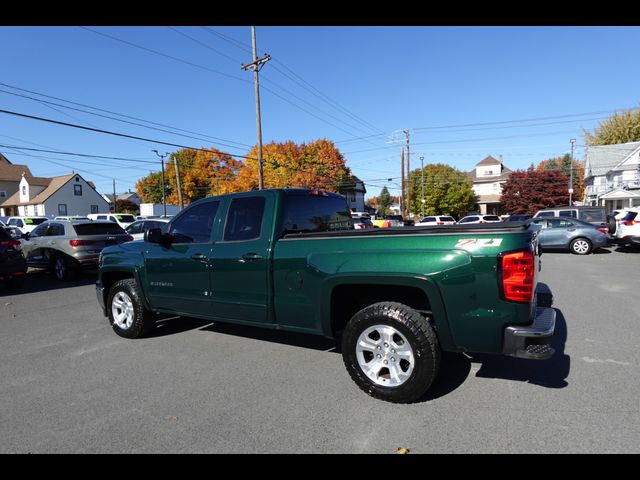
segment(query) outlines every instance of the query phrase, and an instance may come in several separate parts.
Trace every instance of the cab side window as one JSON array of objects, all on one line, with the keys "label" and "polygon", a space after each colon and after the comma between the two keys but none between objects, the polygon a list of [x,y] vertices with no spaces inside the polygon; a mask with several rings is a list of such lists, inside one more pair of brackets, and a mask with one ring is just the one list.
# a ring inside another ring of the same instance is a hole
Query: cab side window
[{"label": "cab side window", "polygon": [[62,236],[65,234],[65,230],[63,225],[58,223],[49,223],[49,228],[46,233],[46,236]]},{"label": "cab side window", "polygon": [[191,207],[182,214],[172,224],[170,232],[175,238],[175,243],[206,243],[210,242],[215,218],[219,205],[219,201],[212,201]]},{"label": "cab side window", "polygon": [[49,225],[47,222],[46,224],[42,224],[34,229],[29,235],[30,238],[45,236]]},{"label": "cab side window", "polygon": [[265,204],[265,197],[245,197],[233,199],[229,208],[224,234],[224,241],[245,241],[259,238],[261,234],[261,227]]}]

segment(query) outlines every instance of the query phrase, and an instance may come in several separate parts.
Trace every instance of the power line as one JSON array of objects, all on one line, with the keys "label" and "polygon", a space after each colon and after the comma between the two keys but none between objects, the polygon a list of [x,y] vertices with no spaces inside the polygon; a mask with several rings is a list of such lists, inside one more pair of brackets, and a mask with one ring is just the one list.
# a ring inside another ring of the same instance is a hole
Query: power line
[{"label": "power line", "polygon": [[102,112],[150,124],[171,129],[176,131],[189,133],[210,139],[223,142],[233,143],[244,147],[251,148],[251,145],[246,144],[223,138],[212,136],[199,132],[184,129],[132,116],[92,106],[53,96],[31,90],[26,89],[0,82],[0,85],[16,90],[56,100]]}]

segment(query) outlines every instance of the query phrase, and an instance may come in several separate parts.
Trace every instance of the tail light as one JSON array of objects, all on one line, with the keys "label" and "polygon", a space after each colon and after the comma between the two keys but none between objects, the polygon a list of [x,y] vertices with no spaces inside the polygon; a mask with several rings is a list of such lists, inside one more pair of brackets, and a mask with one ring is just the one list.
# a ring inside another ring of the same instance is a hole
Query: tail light
[{"label": "tail light", "polygon": [[134,240],[134,237],[130,235],[127,235],[127,236],[123,238],[123,243],[125,242],[129,242]]},{"label": "tail light", "polygon": [[70,246],[74,247],[92,245],[96,243],[94,240],[83,240],[73,239],[69,241]]},{"label": "tail light", "polygon": [[533,301],[535,285],[535,259],[532,249],[507,253],[501,256],[499,262],[499,280],[502,292],[502,296],[506,300],[522,303],[529,303]]},{"label": "tail light", "polygon": [[435,224],[440,225],[444,225],[444,222],[438,222]]},{"label": "tail light", "polygon": [[632,225],[636,224],[640,223],[640,221],[636,221],[630,220],[632,221],[623,221],[622,224],[626,226],[634,226]]},{"label": "tail light", "polygon": [[20,251],[22,248],[21,242],[19,240],[11,239],[13,240],[9,240],[0,242],[0,246],[10,248],[12,248],[17,251]]},{"label": "tail light", "polygon": [[608,232],[608,228],[599,227],[595,229],[605,234],[609,233]]}]

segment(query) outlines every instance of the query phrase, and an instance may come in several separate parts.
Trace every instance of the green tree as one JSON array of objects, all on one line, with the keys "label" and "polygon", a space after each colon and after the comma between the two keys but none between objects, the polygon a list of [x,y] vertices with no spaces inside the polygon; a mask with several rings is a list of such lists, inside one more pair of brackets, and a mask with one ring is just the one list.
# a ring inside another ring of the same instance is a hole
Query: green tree
[{"label": "green tree", "polygon": [[640,141],[640,109],[636,109],[635,111],[631,110],[625,111],[619,114],[617,112],[610,118],[601,122],[593,134],[585,130],[584,131],[585,140],[587,144],[592,146],[617,144],[638,141]]},{"label": "green tree", "polygon": [[[473,209],[476,200],[476,196],[473,190],[473,184],[466,174],[446,164],[427,164],[424,168],[424,215],[431,215],[446,214],[460,216]],[[422,195],[423,191],[422,182],[422,169],[417,169],[410,172],[409,181],[411,192],[411,202],[410,209],[413,214],[419,216],[423,213]]]},{"label": "green tree", "polygon": [[388,190],[386,186],[382,188],[380,195],[377,197],[377,201],[378,207],[377,214],[380,215],[390,213],[390,207],[393,203],[393,198]]},{"label": "green tree", "polygon": [[573,165],[573,190],[574,188],[573,198],[578,199],[582,198],[584,190],[584,164],[578,160],[571,160],[571,156],[568,154],[563,155],[565,156],[548,159],[541,162],[540,163],[537,168],[538,171],[553,170],[558,170],[570,177],[571,175],[571,169]]}]

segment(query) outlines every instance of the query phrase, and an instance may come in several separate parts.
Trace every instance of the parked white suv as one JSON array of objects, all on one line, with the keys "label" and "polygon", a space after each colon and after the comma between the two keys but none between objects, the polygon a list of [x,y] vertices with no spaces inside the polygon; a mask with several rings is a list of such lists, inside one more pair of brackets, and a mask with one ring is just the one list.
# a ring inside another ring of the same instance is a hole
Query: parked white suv
[{"label": "parked white suv", "polygon": [[458,221],[458,224],[485,223],[502,222],[501,218],[497,215],[470,215],[462,218]]},{"label": "parked white suv", "polygon": [[125,229],[132,223],[136,220],[135,216],[130,214],[116,213],[111,213],[107,214],[91,214],[87,215],[89,219],[94,220],[103,220],[110,221],[116,223]]},{"label": "parked white suv", "polygon": [[627,244],[640,245],[640,208],[628,208],[630,209],[625,209],[624,216],[616,222],[615,227],[616,225],[615,231],[612,235],[617,243],[625,245]]},{"label": "parked white suv", "polygon": [[29,233],[42,223],[48,221],[48,217],[31,216],[27,216],[21,217],[19,216],[9,217],[6,225],[20,229],[23,234]]},{"label": "parked white suv", "polygon": [[424,226],[445,225],[453,225],[457,223],[454,218],[450,216],[444,216],[435,215],[431,216],[424,217],[421,221],[415,223],[415,226]]}]

